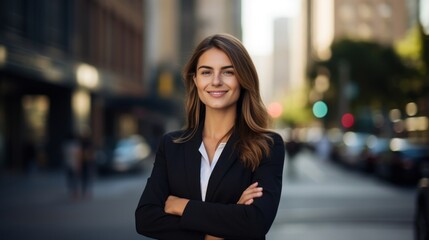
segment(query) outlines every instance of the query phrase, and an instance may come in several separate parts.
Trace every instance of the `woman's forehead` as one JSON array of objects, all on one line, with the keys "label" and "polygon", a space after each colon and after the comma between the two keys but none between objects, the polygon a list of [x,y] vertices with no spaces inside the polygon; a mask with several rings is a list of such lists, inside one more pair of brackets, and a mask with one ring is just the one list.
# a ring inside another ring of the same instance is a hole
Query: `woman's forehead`
[{"label": "woman's forehead", "polygon": [[215,48],[211,48],[203,53],[199,58],[197,64],[197,68],[201,66],[217,67],[232,66],[232,63],[230,59],[227,54],[223,51],[219,49]]}]

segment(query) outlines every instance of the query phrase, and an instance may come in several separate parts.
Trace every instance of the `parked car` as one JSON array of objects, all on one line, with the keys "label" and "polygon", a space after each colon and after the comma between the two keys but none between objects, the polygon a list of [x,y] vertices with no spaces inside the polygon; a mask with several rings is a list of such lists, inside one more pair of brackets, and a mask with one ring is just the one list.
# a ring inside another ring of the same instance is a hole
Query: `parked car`
[{"label": "parked car", "polygon": [[379,158],[377,159],[376,168],[376,174],[381,177],[396,183],[402,183],[415,184],[423,175],[424,168],[429,164],[429,149],[428,145],[415,143],[408,139],[392,138],[389,143],[389,149],[381,153]]},{"label": "parked car", "polygon": [[420,180],[417,192],[415,214],[414,228],[415,232],[415,240],[429,240],[429,179],[425,177]]},{"label": "parked car", "polygon": [[364,172],[370,173],[374,172],[375,168],[375,166],[382,153],[386,152],[389,148],[389,145],[390,139],[373,136],[369,136],[367,139],[366,143],[366,147],[361,151],[358,162],[358,169]]},{"label": "parked car", "polygon": [[141,170],[143,161],[149,158],[151,154],[151,149],[149,145],[143,136],[139,135],[133,135],[126,138],[119,140],[116,144],[111,152],[107,151],[104,152],[104,156],[99,158],[97,161],[99,168],[102,172],[128,172],[137,170]]},{"label": "parked car", "polygon": [[335,152],[335,157],[338,162],[348,167],[357,168],[360,160],[362,156],[362,152],[366,151],[367,147],[367,141],[372,135],[367,133],[351,132],[346,132],[343,136],[342,140],[336,145],[334,150]]}]

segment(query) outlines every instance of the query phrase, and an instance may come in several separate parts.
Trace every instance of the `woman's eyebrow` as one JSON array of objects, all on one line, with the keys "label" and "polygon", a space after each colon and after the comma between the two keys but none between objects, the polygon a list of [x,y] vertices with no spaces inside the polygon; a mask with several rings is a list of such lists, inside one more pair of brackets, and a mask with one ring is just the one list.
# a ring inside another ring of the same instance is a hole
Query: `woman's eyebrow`
[{"label": "woman's eyebrow", "polygon": [[198,71],[201,67],[202,68],[212,69],[214,68],[207,66],[203,65],[197,68]]},{"label": "woman's eyebrow", "polygon": [[231,65],[222,67],[220,68],[222,69],[235,68]]},{"label": "woman's eyebrow", "polygon": [[[203,65],[201,66],[200,66],[196,69],[199,70],[201,68],[213,69],[213,67]],[[229,66],[225,66],[221,67],[222,71],[224,69],[233,68],[235,68],[231,65],[227,65]]]}]

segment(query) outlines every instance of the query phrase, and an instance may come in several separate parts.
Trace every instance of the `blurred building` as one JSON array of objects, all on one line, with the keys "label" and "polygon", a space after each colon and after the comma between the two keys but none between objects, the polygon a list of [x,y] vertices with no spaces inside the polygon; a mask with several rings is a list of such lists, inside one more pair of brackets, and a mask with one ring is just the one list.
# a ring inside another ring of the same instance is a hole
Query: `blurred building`
[{"label": "blurred building", "polygon": [[[26,165],[33,164],[39,167],[57,167],[62,165],[62,143],[69,134],[90,131],[95,145],[100,148],[111,148],[113,143],[120,138],[135,133],[145,136],[154,148],[162,132],[180,127],[183,122],[183,101],[184,91],[180,73],[182,67],[201,36],[214,32],[228,32],[241,38],[240,1],[150,0],[65,0],[61,1],[1,0],[0,5],[0,168],[24,169]],[[211,13],[207,8],[222,14],[222,18]]]},{"label": "blurred building", "polygon": [[[140,99],[148,94],[143,81],[143,8],[142,1],[136,0],[119,1],[99,0],[29,1],[2,0],[0,4],[0,123],[0,166],[10,168],[22,168],[30,161],[39,166],[62,166],[61,145],[67,135],[90,131],[96,145],[101,146],[110,138],[140,130],[137,115],[144,115],[146,111],[144,107],[140,109],[132,109],[125,105],[130,99]],[[33,156],[27,156],[27,147],[35,149]]]},{"label": "blurred building", "polygon": [[303,63],[303,59],[305,44],[303,44],[302,29],[302,23],[298,17],[276,18],[274,24],[274,29],[273,60],[272,64],[273,68],[273,85],[271,93],[272,100],[275,99],[279,100],[286,95],[290,95],[294,92],[303,90],[305,78],[305,68]]},{"label": "blurred building", "polygon": [[291,36],[293,36],[291,26],[293,21],[289,18],[279,18],[274,21],[274,27],[273,66],[273,83],[273,88],[272,94],[274,95],[274,99],[279,97],[292,88],[293,88],[291,80],[291,67],[293,58],[291,53],[292,51]]},{"label": "blurred building", "polygon": [[241,39],[242,35],[241,18],[241,0],[197,0],[196,3],[196,17],[197,21],[196,28],[196,42],[200,41],[207,36],[217,33],[222,33],[222,32],[231,34]]},{"label": "blurred building", "polygon": [[308,32],[309,30],[311,52],[318,58],[325,59],[330,56],[329,49],[330,45],[335,39],[346,38],[365,40],[374,40],[381,43],[390,44],[404,37],[407,31],[412,25],[416,23],[417,11],[417,0],[375,0],[371,1],[359,0],[305,0],[306,9],[304,11],[308,20]]}]

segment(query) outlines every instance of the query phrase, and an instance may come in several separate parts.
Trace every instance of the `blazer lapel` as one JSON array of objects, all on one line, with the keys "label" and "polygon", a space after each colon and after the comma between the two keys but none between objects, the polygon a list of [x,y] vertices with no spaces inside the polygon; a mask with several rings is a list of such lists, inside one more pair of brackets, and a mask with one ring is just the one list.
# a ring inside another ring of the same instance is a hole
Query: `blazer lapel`
[{"label": "blazer lapel", "polygon": [[238,154],[234,149],[234,146],[238,139],[238,134],[234,130],[221,154],[217,163],[213,170],[209,179],[206,196],[206,201],[211,201],[218,186],[224,176],[235,161],[236,161]]},{"label": "blazer lapel", "polygon": [[202,200],[201,194],[200,177],[201,159],[201,155],[199,151],[200,144],[202,143],[202,133],[200,129],[193,138],[188,142],[184,143],[185,147],[185,168],[187,173],[185,177],[189,187],[190,192],[189,193],[192,198],[198,200]]}]

